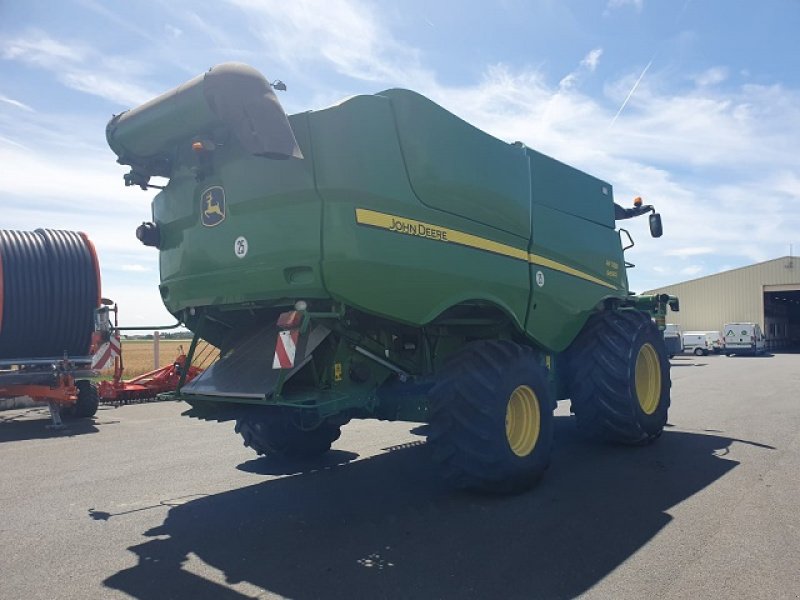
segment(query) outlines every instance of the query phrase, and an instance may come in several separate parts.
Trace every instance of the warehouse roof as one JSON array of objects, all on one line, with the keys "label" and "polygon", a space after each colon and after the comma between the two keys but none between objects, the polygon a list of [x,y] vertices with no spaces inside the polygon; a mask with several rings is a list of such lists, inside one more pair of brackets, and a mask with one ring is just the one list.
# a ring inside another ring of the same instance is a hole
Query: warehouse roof
[{"label": "warehouse roof", "polygon": [[692,283],[717,277],[734,272],[758,268],[768,264],[786,260],[791,261],[790,265],[800,268],[800,257],[788,256],[785,256],[753,264],[735,268],[687,280],[664,285],[645,292],[645,294],[652,293],[653,291],[684,284]]}]

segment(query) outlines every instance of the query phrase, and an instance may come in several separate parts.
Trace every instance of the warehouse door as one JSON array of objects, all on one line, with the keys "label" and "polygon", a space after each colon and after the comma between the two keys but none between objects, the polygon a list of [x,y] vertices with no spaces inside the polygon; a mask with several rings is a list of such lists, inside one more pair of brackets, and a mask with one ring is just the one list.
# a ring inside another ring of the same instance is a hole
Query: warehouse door
[{"label": "warehouse door", "polygon": [[779,352],[786,351],[800,352],[800,284],[791,284],[787,285],[778,285],[764,286],[764,317],[765,333],[771,350]]}]

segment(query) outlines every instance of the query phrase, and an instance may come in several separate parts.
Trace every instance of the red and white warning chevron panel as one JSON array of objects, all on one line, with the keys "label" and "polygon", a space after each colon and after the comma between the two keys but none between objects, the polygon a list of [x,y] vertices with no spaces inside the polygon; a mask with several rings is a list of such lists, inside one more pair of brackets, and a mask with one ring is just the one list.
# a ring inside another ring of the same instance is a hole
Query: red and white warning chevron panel
[{"label": "red and white warning chevron panel", "polygon": [[299,330],[296,329],[280,331],[276,342],[276,346],[273,364],[273,369],[289,369],[294,367],[297,343],[299,336]]},{"label": "red and white warning chevron panel", "polygon": [[93,356],[91,367],[94,370],[101,370],[107,368],[112,363],[114,358],[120,355],[121,349],[121,343],[118,335],[112,335],[107,342],[101,344]]}]

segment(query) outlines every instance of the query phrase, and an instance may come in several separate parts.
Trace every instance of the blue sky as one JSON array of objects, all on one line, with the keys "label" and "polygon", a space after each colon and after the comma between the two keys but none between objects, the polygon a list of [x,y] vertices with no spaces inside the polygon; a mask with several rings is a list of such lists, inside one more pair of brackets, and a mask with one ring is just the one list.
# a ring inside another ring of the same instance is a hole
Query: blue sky
[{"label": "blue sky", "polygon": [[649,239],[645,218],[626,224],[637,241],[627,258],[639,265],[629,273],[632,289],[642,290],[785,255],[791,243],[800,253],[800,91],[800,1],[768,0],[759,3],[716,0],[588,0],[584,1],[508,0],[491,3],[444,1],[369,2],[358,0],[230,0],[226,2],[147,1],[105,2],[94,0],[51,2],[0,0],[0,187],[4,194],[3,229],[63,228],[86,231],[99,248],[105,294],[120,302],[124,323],[134,325],[170,322],[158,296],[157,253],[138,244],[132,231],[149,216],[152,193],[122,187],[123,172],[104,140],[107,119],[185,81],[215,64],[231,60],[247,62],[290,88],[279,96],[288,112],[320,108],[355,93],[373,93],[392,86],[417,90],[502,140],[518,140],[612,183],[619,204],[640,195],[663,213],[665,236],[659,240]]}]

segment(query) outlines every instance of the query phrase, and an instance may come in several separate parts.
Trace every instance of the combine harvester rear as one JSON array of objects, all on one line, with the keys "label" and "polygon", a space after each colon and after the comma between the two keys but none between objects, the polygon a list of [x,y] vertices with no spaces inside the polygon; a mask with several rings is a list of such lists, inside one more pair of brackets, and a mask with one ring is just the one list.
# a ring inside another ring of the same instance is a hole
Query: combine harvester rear
[{"label": "combine harvester rear", "polygon": [[516,142],[509,144],[482,132],[417,93],[398,89],[353,97],[329,108],[286,116],[266,77],[246,65],[225,63],[135,109],[112,117],[106,136],[120,163],[130,167],[124,183],[147,189],[153,176],[170,180],[152,201],[153,220],[138,227],[137,238],[160,251],[161,295],[168,310],[196,334],[188,353],[190,363],[201,338],[220,348],[221,358],[201,375],[180,387],[176,395],[190,404],[189,416],[214,420],[234,420],[245,444],[260,454],[310,456],[326,452],[350,418],[369,418],[429,423],[428,443],[445,479],[456,487],[514,493],[532,486],[543,474],[550,460],[556,400],[570,398],[578,428],[593,438],[634,445],[651,442],[662,434],[670,402],[670,369],[661,332],[668,307],[677,308],[677,298],[635,295],[629,291],[623,243],[614,221],[648,214],[652,236],[661,236],[661,220],[652,207],[639,204],[625,210],[614,203],[611,185]]}]

